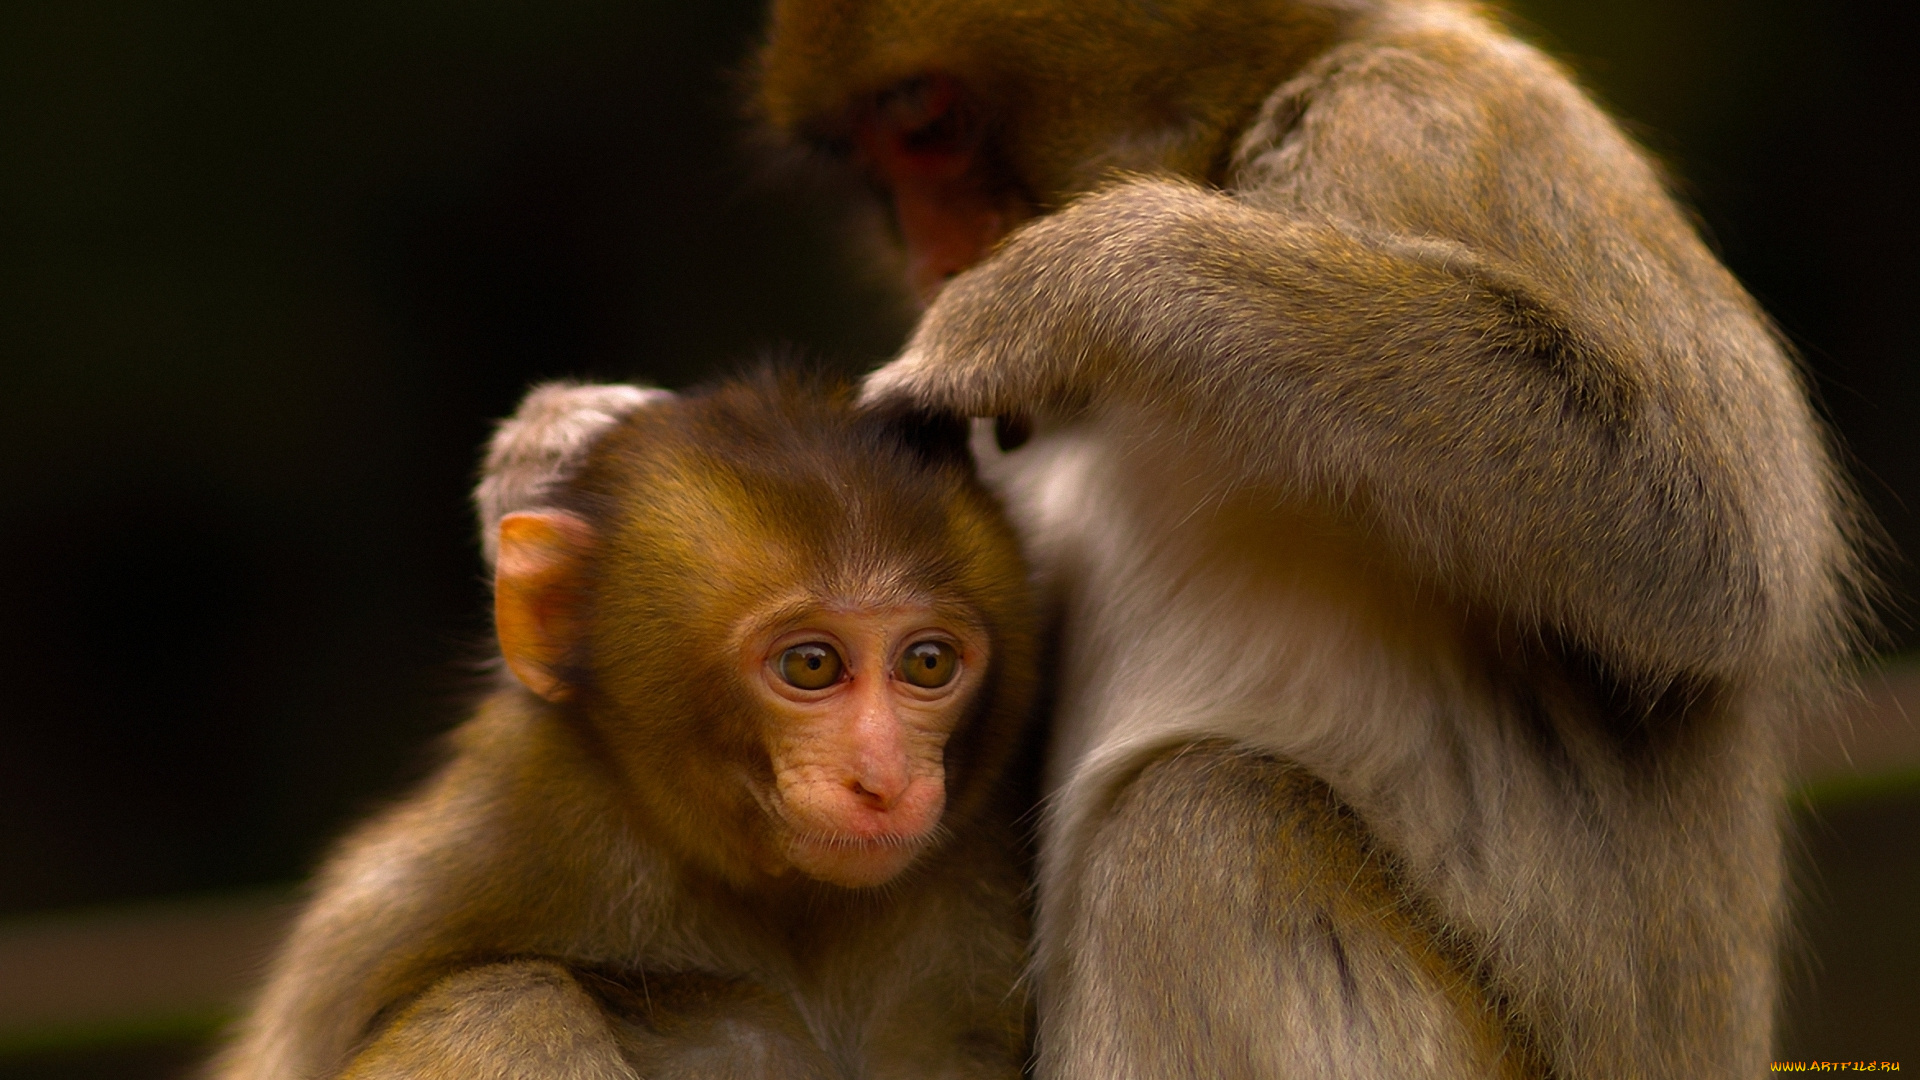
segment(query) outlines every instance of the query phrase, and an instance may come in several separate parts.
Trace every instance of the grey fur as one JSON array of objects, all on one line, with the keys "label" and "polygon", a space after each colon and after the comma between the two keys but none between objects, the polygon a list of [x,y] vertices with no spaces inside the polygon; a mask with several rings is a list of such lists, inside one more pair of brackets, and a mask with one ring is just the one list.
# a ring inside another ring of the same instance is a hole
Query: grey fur
[{"label": "grey fur", "polygon": [[499,423],[485,453],[481,478],[474,493],[485,562],[490,569],[497,559],[500,520],[508,513],[542,507],[548,494],[576,472],[596,438],[635,410],[674,397],[669,390],[621,384],[586,384],[556,380],[529,389],[513,416]]},{"label": "grey fur", "polygon": [[[1036,414],[1033,441],[1005,456],[976,444],[1056,594],[1064,638],[1039,892],[1040,1076],[1055,1078],[1480,1076],[1491,1066],[1441,1049],[1454,1006],[1400,977],[1433,947],[1497,1014],[1505,1069],[1569,1079],[1741,1077],[1763,1071],[1769,1052],[1781,894],[1782,734],[1826,703],[1848,647],[1856,580],[1848,499],[1791,359],[1756,304],[1707,251],[1644,157],[1554,64],[1461,5],[1380,3],[1275,92],[1239,142],[1220,190],[1165,176],[1126,177],[1033,222],[943,289],[900,357],[868,380],[865,401],[978,415]],[[1193,895],[1246,896],[1273,851],[1216,842],[1224,821],[1265,813],[1276,831],[1295,820],[1222,779],[1180,800],[1153,788],[1168,817],[1145,824],[1116,815],[1157,762],[1223,738],[1240,753],[1306,770],[1365,824],[1372,863],[1421,934],[1409,939],[1277,889],[1228,920]],[[1388,948],[1372,967],[1352,953]]]}]

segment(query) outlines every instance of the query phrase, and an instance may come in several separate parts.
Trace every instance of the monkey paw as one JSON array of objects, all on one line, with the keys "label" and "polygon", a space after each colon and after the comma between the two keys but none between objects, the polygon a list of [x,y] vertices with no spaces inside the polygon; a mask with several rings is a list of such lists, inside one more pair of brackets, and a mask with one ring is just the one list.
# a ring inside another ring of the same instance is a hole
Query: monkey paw
[{"label": "monkey paw", "polygon": [[970,415],[974,412],[962,406],[952,380],[941,371],[942,363],[933,352],[910,345],[899,357],[868,376],[861,386],[860,403],[862,407],[881,410],[912,409],[944,410]]},{"label": "monkey paw", "polygon": [[1049,333],[1027,312],[1017,312],[1000,299],[1005,290],[992,287],[1002,267],[992,261],[954,280],[930,309],[900,356],[866,378],[860,396],[861,407],[886,411],[946,412],[968,418],[1069,411],[1061,373],[1050,360]]},{"label": "monkey paw", "polygon": [[865,407],[950,412],[973,417],[1076,413],[1097,399],[1125,392],[1154,310],[1153,298],[1164,292],[1156,278],[1167,258],[1141,248],[1154,231],[1132,219],[1144,217],[1151,224],[1170,187],[1177,198],[1194,198],[1184,187],[1145,182],[1126,186],[1030,224],[1010,236],[991,257],[949,281],[925,313],[901,356],[867,378],[860,400]]},{"label": "monkey paw", "polygon": [[485,559],[492,566],[497,556],[499,521],[510,512],[537,508],[555,486],[573,475],[598,437],[633,411],[674,397],[669,390],[621,384],[583,384],[561,381],[542,384],[529,391],[512,417],[500,422],[488,447],[481,480],[475,492]]}]

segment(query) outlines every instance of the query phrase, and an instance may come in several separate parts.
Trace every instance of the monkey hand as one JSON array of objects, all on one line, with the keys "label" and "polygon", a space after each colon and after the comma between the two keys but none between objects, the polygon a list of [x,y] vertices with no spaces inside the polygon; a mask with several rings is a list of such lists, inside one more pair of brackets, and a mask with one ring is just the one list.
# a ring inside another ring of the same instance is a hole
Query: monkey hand
[{"label": "monkey hand", "polygon": [[901,355],[865,380],[861,404],[888,411],[946,412],[979,417],[1030,414],[1070,414],[1096,403],[1096,398],[1124,392],[1134,374],[1142,329],[1165,304],[1147,299],[1156,273],[1150,251],[1171,223],[1177,225],[1191,202],[1210,198],[1189,185],[1158,181],[1131,181],[1016,231],[989,259],[950,280],[929,307]]},{"label": "monkey hand", "polygon": [[586,384],[553,381],[530,389],[513,416],[499,424],[487,450],[481,480],[475,492],[485,556],[490,565],[496,560],[500,519],[510,512],[539,508],[549,492],[572,475],[600,435],[636,409],[673,397],[670,391],[620,384]]}]

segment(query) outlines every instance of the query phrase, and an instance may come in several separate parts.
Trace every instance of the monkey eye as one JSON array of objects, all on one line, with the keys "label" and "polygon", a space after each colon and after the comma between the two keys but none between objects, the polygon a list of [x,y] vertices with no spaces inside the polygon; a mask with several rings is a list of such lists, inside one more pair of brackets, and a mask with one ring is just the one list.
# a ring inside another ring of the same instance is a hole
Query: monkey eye
[{"label": "monkey eye", "polygon": [[924,688],[938,688],[950,682],[956,673],[958,660],[957,652],[947,643],[929,639],[909,646],[902,655],[897,668],[900,677],[912,685]]},{"label": "monkey eye", "polygon": [[781,677],[793,687],[808,690],[823,689],[839,680],[843,669],[843,663],[836,650],[823,643],[805,643],[788,649],[781,655],[778,666]]},{"label": "monkey eye", "polygon": [[924,75],[908,81],[881,95],[878,101],[879,110],[891,128],[911,139],[950,136],[957,125],[960,97],[957,85],[950,79]]},{"label": "monkey eye", "polygon": [[873,103],[863,133],[856,138],[861,156],[889,183],[898,181],[903,175],[945,175],[964,171],[970,164],[979,126],[958,83],[949,77],[931,75],[912,79],[879,96]]}]

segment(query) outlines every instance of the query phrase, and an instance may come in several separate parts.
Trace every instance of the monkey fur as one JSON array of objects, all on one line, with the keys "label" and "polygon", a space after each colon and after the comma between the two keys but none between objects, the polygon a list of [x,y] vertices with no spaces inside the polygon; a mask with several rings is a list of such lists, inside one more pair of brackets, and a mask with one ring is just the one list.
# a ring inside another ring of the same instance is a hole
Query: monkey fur
[{"label": "monkey fur", "polygon": [[1474,6],[1437,0],[776,0],[757,68],[759,111],[795,144],[851,160],[891,204],[925,313],[900,356],[864,384],[870,408],[1026,419],[1031,439],[976,444],[984,475],[1005,496],[1063,628],[1040,860],[1036,935],[1037,1073],[1048,1080],[1314,1076],[1685,1078],[1755,1075],[1769,1058],[1782,900],[1782,736],[1826,704],[1853,644],[1860,592],[1854,508],[1788,351],[1757,305],[1705,247],[1647,159],[1557,66]]},{"label": "monkey fur", "polygon": [[[453,737],[451,761],[418,792],[350,837],[325,867],[256,1007],[213,1072],[223,1080],[346,1078],[1017,1078],[1028,1055],[1022,845],[1013,823],[1032,799],[1016,768],[1036,677],[1027,574],[1003,513],[974,476],[961,429],[904,428],[850,413],[851,392],[765,372],[697,395],[558,384],[537,388],[494,439],[477,496],[485,529],[497,535],[502,649],[526,685],[507,681]],[[925,603],[991,651],[955,704],[958,726],[930,744],[935,792],[924,833],[864,889],[835,886],[754,837],[793,813],[778,745],[792,730],[767,730],[766,708],[737,663],[743,614],[772,602],[802,613],[816,602],[857,625],[867,607]],[[592,538],[582,571],[533,615],[579,631],[541,678],[514,649],[507,587],[537,555],[516,534],[550,521],[581,523]]]}]

